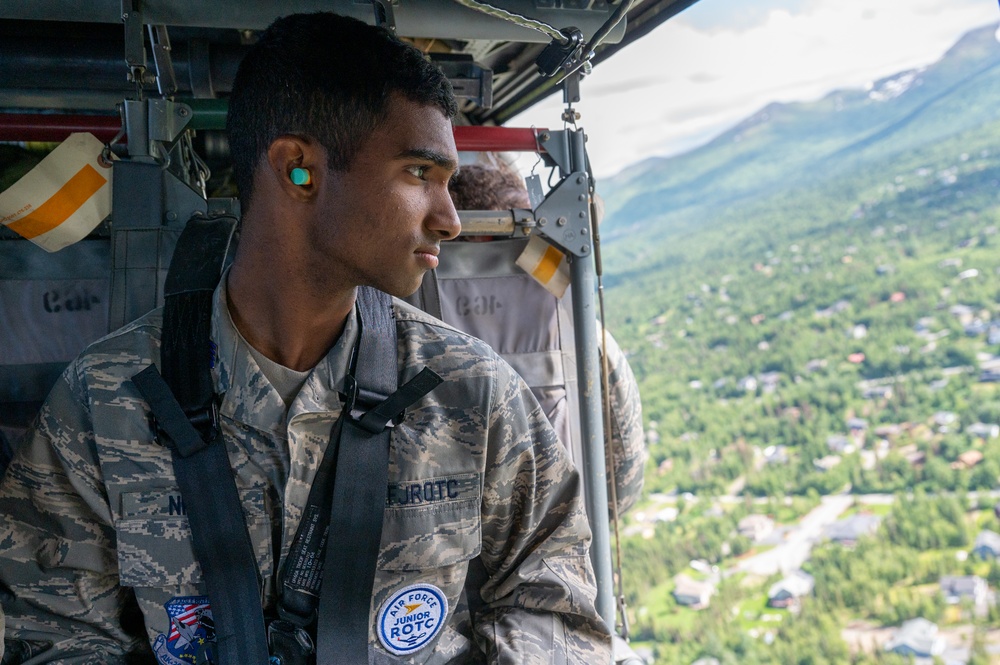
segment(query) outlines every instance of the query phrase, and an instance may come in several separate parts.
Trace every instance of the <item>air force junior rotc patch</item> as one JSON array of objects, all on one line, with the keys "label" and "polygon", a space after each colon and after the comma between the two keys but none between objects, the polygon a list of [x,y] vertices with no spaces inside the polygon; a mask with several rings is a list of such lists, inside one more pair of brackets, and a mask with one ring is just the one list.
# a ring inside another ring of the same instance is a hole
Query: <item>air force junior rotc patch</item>
[{"label": "air force junior rotc patch", "polygon": [[161,633],[155,640],[153,647],[159,665],[212,665],[215,661],[215,628],[209,603],[207,596],[184,596],[173,598],[164,605],[169,619],[169,629],[166,635]]},{"label": "air force junior rotc patch", "polygon": [[377,630],[380,643],[386,650],[396,655],[409,655],[429,644],[440,632],[446,621],[448,610],[447,598],[439,588],[430,584],[417,584],[403,588],[392,595],[383,605],[379,613]]}]

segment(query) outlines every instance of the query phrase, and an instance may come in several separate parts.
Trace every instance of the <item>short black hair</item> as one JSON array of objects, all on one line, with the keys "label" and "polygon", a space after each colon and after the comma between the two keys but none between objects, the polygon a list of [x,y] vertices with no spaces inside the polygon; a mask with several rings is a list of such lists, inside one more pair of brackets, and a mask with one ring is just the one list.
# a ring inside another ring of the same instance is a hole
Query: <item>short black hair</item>
[{"label": "short black hair", "polygon": [[255,168],[273,141],[284,134],[314,138],[328,150],[330,170],[343,171],[349,169],[365,140],[385,116],[392,92],[399,93],[414,102],[439,107],[445,116],[452,119],[458,111],[450,83],[438,67],[427,60],[419,50],[403,42],[386,29],[327,12],[285,16],[273,22],[240,64],[231,93],[227,122],[234,175],[244,213],[250,206]]}]

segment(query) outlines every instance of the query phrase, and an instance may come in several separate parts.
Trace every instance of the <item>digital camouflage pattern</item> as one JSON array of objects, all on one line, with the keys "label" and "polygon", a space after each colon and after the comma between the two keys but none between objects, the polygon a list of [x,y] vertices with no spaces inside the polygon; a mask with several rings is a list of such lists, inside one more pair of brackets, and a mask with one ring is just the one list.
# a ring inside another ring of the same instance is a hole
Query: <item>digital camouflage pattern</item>
[{"label": "digital camouflage pattern", "polygon": [[[526,386],[486,345],[396,301],[401,383],[427,365],[446,381],[406,412],[405,420],[393,430],[383,536],[370,613],[370,663],[467,663],[533,664],[610,662],[610,638],[594,607],[595,588],[588,554],[589,528],[579,498],[579,477]],[[149,410],[129,379],[157,358],[162,314],[156,311],[92,345],[60,378],[0,487],[0,580],[11,587],[17,599],[6,603],[7,638],[53,644],[26,663],[113,664],[171,631],[165,605],[175,598],[205,595],[185,511],[175,483],[169,450],[153,441]],[[212,325],[220,356],[215,372],[224,436],[263,580],[262,603],[275,604],[277,566],[286,555],[340,404],[337,393],[358,328],[351,316],[339,341],[312,373],[288,409],[264,377],[233,326],[220,287]],[[374,620],[383,603],[398,589],[417,583],[433,584],[446,594],[450,610],[445,628],[429,646],[405,659],[382,650],[374,634]],[[127,617],[138,601],[146,632],[135,631]],[[333,533],[330,547],[351,547]]]},{"label": "digital camouflage pattern", "polygon": [[[610,448],[612,459],[609,476],[609,501],[611,496],[610,483],[614,479],[619,513],[623,513],[636,503],[641,496],[646,452],[641,409],[641,402],[637,382],[625,355],[609,332],[606,338],[609,375]],[[598,340],[602,340],[602,331],[599,325]]]}]

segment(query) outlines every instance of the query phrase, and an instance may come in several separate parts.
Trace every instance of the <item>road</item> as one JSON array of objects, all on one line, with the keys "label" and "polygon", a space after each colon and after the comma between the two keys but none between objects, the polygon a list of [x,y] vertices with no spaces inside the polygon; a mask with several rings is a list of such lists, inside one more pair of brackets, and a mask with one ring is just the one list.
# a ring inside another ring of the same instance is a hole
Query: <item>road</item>
[{"label": "road", "polygon": [[812,547],[822,538],[825,527],[831,524],[854,503],[855,496],[839,494],[822,497],[821,504],[804,516],[796,526],[786,532],[785,540],[771,549],[738,561],[733,567],[727,569],[724,573],[726,577],[740,572],[744,572],[762,576],[767,576],[780,572],[786,573],[799,568],[808,560]]},{"label": "road", "polygon": [[[765,576],[780,572],[786,573],[799,568],[809,557],[812,547],[822,538],[825,527],[836,521],[838,517],[856,502],[862,505],[891,505],[895,499],[893,495],[883,494],[861,495],[844,494],[823,496],[820,505],[803,517],[799,523],[791,527],[785,532],[783,541],[771,549],[741,560],[724,572],[725,577],[742,572]],[[968,493],[969,498],[975,498],[984,506],[1000,498],[1000,491],[993,490],[980,492]],[[955,493],[942,493],[949,496]]]}]

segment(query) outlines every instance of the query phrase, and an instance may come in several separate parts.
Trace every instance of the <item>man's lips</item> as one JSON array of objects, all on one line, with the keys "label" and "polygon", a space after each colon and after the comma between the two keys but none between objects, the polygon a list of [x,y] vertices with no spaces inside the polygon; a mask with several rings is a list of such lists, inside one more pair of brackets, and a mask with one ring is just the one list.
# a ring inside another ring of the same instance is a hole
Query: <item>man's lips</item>
[{"label": "man's lips", "polygon": [[438,255],[440,250],[436,247],[426,247],[415,250],[415,254],[420,262],[424,263],[428,269],[435,269],[439,263]]}]

